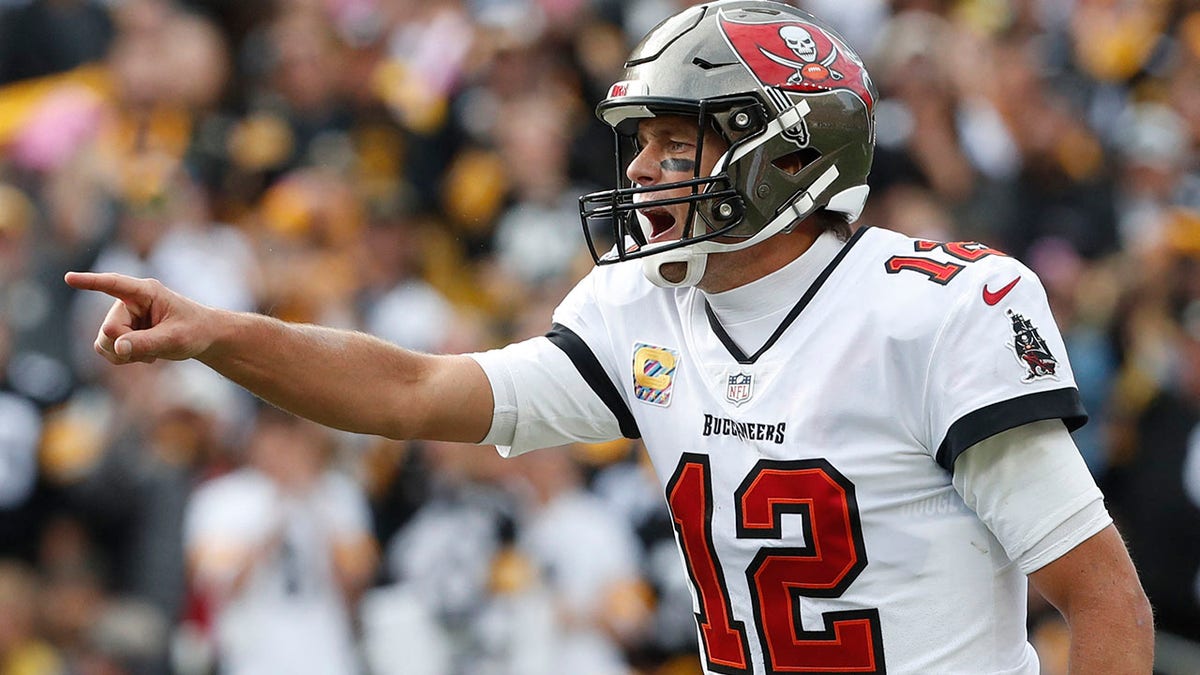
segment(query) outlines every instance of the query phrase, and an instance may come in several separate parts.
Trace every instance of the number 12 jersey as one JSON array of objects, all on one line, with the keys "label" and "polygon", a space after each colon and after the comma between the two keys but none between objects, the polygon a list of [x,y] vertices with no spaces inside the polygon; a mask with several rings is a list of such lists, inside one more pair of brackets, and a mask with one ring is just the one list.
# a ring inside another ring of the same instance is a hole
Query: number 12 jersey
[{"label": "number 12 jersey", "polygon": [[[566,442],[642,437],[663,488],[693,596],[702,659],[708,673],[1037,673],[1037,656],[1025,637],[1026,576],[1109,524],[1098,490],[1076,452],[1037,453],[1017,471],[992,471],[956,488],[955,467],[964,452],[1022,452],[1010,443],[977,444],[1039,421],[1060,420],[1071,430],[1086,421],[1063,344],[1038,277],[1017,261],[981,244],[927,242],[877,228],[862,228],[845,243],[828,233],[789,267],[728,294],[708,296],[696,289],[662,289],[649,284],[636,263],[597,267],[560,304],[548,336],[476,356],[492,383],[498,409],[488,441],[508,455]],[[1005,502],[1005,509],[975,506]]]}]

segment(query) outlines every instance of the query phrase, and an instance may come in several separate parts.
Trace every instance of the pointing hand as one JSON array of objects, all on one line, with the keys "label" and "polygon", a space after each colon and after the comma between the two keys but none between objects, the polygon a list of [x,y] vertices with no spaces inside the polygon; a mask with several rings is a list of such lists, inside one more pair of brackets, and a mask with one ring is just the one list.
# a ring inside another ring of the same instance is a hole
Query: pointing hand
[{"label": "pointing hand", "polygon": [[171,360],[183,360],[199,355],[212,343],[208,331],[213,325],[213,310],[186,298],[153,279],[140,279],[113,273],[90,273],[70,272],[65,275],[65,282],[75,289],[104,292],[116,299],[100,327],[94,346],[97,353],[112,363],[152,362],[159,358]]}]

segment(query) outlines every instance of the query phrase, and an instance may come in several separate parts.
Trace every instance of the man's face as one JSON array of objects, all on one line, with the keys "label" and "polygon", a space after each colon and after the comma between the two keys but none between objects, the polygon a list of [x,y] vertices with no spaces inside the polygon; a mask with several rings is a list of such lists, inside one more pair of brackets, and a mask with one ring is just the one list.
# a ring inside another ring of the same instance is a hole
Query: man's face
[{"label": "man's face", "polygon": [[[626,175],[636,185],[644,187],[688,180],[696,176],[697,120],[683,116],[661,116],[643,120],[639,123],[638,134],[639,152],[627,168]],[[638,211],[643,223],[648,223],[647,240],[651,243],[678,240],[684,233],[685,221],[689,208],[688,204],[676,204],[665,206],[651,206]],[[727,146],[715,132],[707,129],[700,159],[699,176],[708,176]],[[636,195],[635,202],[658,200],[690,194],[691,188],[683,187],[675,189]]]}]

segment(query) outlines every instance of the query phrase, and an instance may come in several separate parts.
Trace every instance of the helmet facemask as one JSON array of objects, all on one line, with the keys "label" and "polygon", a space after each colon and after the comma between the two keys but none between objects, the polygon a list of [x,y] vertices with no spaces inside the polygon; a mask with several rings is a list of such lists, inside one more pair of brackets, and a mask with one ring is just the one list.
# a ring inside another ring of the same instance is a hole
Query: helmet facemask
[{"label": "helmet facemask", "polygon": [[[874,142],[873,101],[878,97],[857,56],[829,29],[812,16],[789,6],[762,0],[725,0],[683,11],[651,32],[629,58],[624,80],[614,85],[596,112],[615,131],[618,188],[586,195],[580,199],[581,218],[592,256],[599,265],[644,258],[648,277],[661,286],[693,285],[699,281],[707,254],[748,248],[791,229],[818,209],[841,212],[851,223],[862,209]],[[624,172],[637,153],[637,125],[644,119],[677,114],[696,120],[697,136],[694,171],[689,179],[632,187]],[[637,211],[678,204],[688,204],[684,230],[678,240],[649,243]],[[728,147],[709,172],[702,171],[704,130],[713,129]],[[687,262],[683,280],[661,278],[661,268],[668,262]],[[612,249],[604,253],[593,238],[602,232],[611,237]]]},{"label": "helmet facemask", "polygon": [[[636,185],[588,194],[580,199],[581,216],[589,249],[597,263],[602,265],[629,260],[654,258],[653,264],[672,262],[688,262],[692,269],[683,280],[652,279],[665,286],[694,285],[702,272],[705,253],[695,248],[696,243],[732,236],[742,222],[744,204],[740,195],[732,189],[728,175],[718,169],[726,160],[723,154],[712,172],[705,172],[702,159],[706,149],[706,130],[714,130],[727,149],[752,128],[752,120],[761,119],[756,99],[743,99],[716,104],[703,100],[699,105],[673,106],[657,102],[653,109],[639,105],[614,106],[602,112],[602,116],[613,125],[619,184],[629,182],[624,173],[641,150],[638,140],[638,127],[641,120],[667,115],[695,119],[696,137],[691,176],[685,179],[642,186]],[[674,241],[648,242],[652,227],[645,212],[681,204],[688,205],[680,238]],[[595,242],[602,234],[618,244],[605,254]],[[725,128],[734,115],[741,121],[742,131],[731,133]]]}]

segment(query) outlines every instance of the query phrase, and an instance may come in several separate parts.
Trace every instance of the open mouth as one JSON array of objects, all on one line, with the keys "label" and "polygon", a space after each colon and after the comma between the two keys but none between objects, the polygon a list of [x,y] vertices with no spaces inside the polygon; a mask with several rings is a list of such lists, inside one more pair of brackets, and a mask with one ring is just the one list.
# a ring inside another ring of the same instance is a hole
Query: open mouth
[{"label": "open mouth", "polygon": [[643,222],[649,224],[649,230],[647,240],[650,243],[665,239],[667,234],[673,229],[676,223],[676,219],[674,215],[665,209],[659,208],[639,210],[639,214],[642,216]]}]

